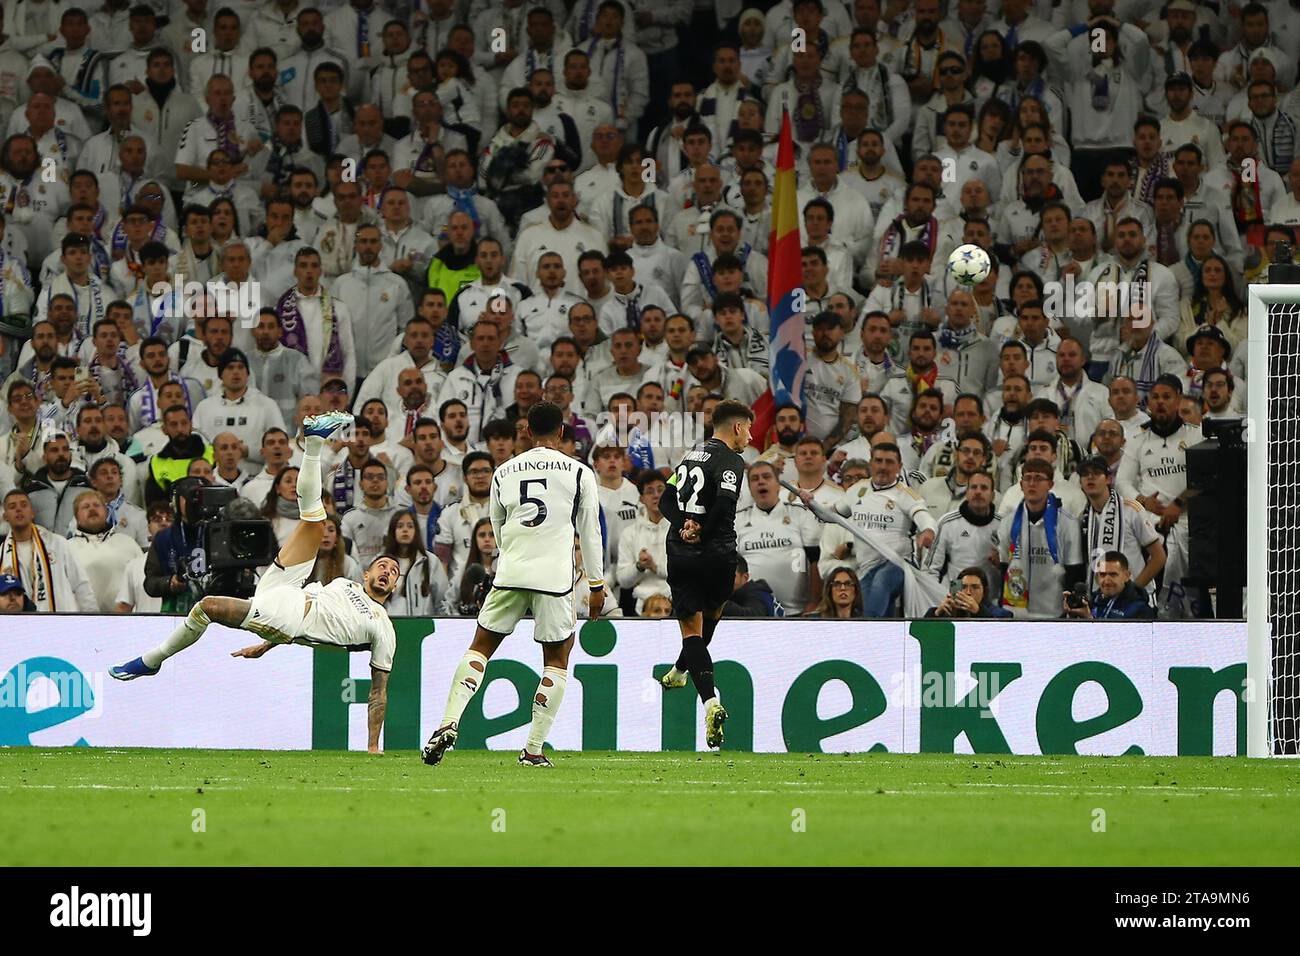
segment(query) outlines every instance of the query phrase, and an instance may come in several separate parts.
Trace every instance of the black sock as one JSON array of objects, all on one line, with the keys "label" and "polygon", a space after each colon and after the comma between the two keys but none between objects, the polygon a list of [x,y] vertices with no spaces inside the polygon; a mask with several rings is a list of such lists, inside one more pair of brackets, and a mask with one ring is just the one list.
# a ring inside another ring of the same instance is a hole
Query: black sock
[{"label": "black sock", "polygon": [[687,641],[693,639],[684,637],[681,651],[674,665],[676,670],[683,673],[688,671],[689,667],[689,663],[687,651],[688,646]]},{"label": "black sock", "polygon": [[683,655],[688,670],[701,700],[707,702],[715,696],[713,661],[704,642],[702,637],[694,636],[683,639]]},{"label": "black sock", "polygon": [[719,623],[720,619],[710,619],[706,618],[703,623],[703,632],[702,636],[703,642],[706,647],[710,644],[715,631]]}]

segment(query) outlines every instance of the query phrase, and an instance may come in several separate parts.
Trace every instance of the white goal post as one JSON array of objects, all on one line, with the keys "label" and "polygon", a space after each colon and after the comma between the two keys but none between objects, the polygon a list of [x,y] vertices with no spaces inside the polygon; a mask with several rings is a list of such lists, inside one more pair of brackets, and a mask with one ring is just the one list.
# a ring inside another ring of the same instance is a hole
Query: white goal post
[{"label": "white goal post", "polygon": [[1247,563],[1246,614],[1248,633],[1246,702],[1247,723],[1246,748],[1249,757],[1296,754],[1300,735],[1297,646],[1300,622],[1300,379],[1284,363],[1300,359],[1300,284],[1249,285],[1247,361]]}]

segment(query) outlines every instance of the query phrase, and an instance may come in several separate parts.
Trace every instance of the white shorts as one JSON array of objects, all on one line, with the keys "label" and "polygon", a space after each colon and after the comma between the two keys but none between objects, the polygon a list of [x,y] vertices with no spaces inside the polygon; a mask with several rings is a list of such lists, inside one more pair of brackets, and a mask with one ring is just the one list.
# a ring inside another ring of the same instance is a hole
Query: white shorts
[{"label": "white shorts", "polygon": [[511,634],[519,622],[530,609],[534,618],[533,640],[542,643],[553,643],[565,641],[575,632],[577,619],[574,592],[557,596],[534,591],[505,589],[493,587],[485,600],[477,619],[479,625],[492,632],[503,634]]},{"label": "white shorts", "polygon": [[311,574],[315,561],[310,561],[284,568],[276,560],[262,576],[257,584],[250,608],[242,627],[273,643],[287,643],[305,635],[304,629],[306,597],[303,588]]}]

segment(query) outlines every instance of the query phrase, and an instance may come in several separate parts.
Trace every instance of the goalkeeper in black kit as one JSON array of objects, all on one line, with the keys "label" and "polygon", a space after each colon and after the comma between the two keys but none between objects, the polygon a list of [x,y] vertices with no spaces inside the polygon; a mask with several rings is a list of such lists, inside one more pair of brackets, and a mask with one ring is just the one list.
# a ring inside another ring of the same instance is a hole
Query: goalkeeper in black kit
[{"label": "goalkeeper in black kit", "polygon": [[660,680],[665,688],[683,687],[689,674],[705,707],[706,741],[710,748],[721,747],[727,714],[718,697],[714,683],[714,667],[708,648],[726,602],[733,592],[737,557],[735,526],[736,505],[746,468],[740,453],[749,443],[754,414],[748,406],[729,399],[718,404],[713,413],[713,436],[683,456],[659,505],[670,524],[667,540],[667,578],[683,639],[682,651],[675,664]]}]

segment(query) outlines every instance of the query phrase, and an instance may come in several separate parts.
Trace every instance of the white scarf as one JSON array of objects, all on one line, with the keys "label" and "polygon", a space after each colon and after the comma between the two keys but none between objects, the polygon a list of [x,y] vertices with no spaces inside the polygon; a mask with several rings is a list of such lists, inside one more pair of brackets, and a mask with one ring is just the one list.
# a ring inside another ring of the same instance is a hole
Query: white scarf
[{"label": "white scarf", "polygon": [[[33,525],[31,529],[32,563],[25,567],[19,562],[18,545],[13,534],[7,535],[0,549],[0,569],[19,578],[23,583],[28,595],[39,610],[59,611],[59,603],[47,548],[38,526]],[[63,610],[77,610],[75,603],[68,601]]]},{"label": "white scarf", "polygon": [[1123,503],[1117,491],[1112,488],[1106,503],[1098,513],[1089,502],[1082,520],[1082,529],[1086,550],[1086,567],[1087,583],[1089,594],[1095,589],[1094,572],[1098,557],[1109,551],[1122,551],[1124,534]]},{"label": "white scarf", "polygon": [[83,315],[81,306],[86,295],[71,280],[65,271],[50,283],[50,298],[57,294],[69,295],[73,300],[77,315],[76,335],[82,339],[91,338],[94,323],[106,316],[106,306],[102,283],[93,275],[88,275],[89,311]]}]

